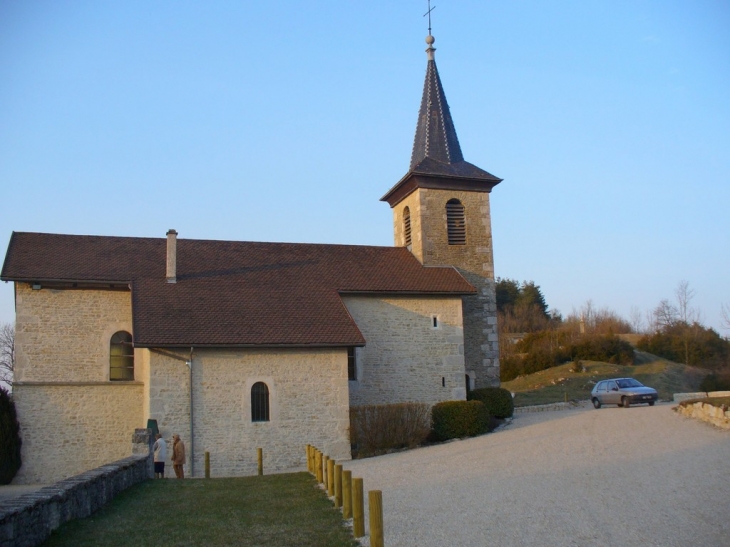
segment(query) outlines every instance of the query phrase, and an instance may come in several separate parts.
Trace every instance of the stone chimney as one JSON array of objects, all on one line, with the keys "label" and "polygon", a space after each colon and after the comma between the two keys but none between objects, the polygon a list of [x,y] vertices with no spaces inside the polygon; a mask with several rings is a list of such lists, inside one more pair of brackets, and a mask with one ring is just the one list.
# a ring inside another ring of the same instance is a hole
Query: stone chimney
[{"label": "stone chimney", "polygon": [[167,233],[167,258],[166,275],[168,283],[176,283],[176,239],[177,233],[174,229],[170,229]]}]

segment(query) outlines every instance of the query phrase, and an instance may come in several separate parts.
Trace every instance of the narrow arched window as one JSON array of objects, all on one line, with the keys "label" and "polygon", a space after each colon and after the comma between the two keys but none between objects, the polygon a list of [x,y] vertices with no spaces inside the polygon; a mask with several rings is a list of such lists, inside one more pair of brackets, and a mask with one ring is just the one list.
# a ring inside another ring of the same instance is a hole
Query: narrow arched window
[{"label": "narrow arched window", "polygon": [[466,245],[466,231],[464,209],[463,204],[457,199],[452,199],[447,202],[446,207],[448,242],[449,245]]},{"label": "narrow arched window", "polygon": [[405,207],[403,211],[403,220],[404,228],[405,246],[407,247],[411,246],[411,225],[410,212],[409,207]]},{"label": "narrow arched window", "polygon": [[133,340],[130,333],[123,331],[119,331],[112,336],[110,342],[110,364],[109,379],[113,381],[134,381],[134,353]]},{"label": "narrow arched window", "polygon": [[251,389],[251,412],[252,422],[262,422],[270,420],[269,409],[269,391],[267,385],[262,382],[256,382]]}]

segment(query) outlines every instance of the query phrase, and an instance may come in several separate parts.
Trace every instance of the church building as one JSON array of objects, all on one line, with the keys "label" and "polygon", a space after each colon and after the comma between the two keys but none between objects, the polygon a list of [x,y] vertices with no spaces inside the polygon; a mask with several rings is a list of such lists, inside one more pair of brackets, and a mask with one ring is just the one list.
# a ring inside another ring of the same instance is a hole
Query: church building
[{"label": "church building", "polygon": [[171,229],[164,238],[113,237],[13,232],[0,278],[14,283],[16,315],[16,362],[13,392],[21,429],[23,463],[15,483],[49,483],[130,455],[132,433],[153,418],[167,440],[178,433],[187,445],[187,475],[202,476],[205,451],[210,453],[212,476],[256,474],[256,448],[263,448],[266,472],[304,466],[305,444],[315,445],[337,460],[350,459],[349,410],[360,405],[464,400],[469,389],[499,384],[496,307],[489,195],[498,178],[464,160],[434,58],[433,36],[427,36],[427,71],[408,173],[381,198],[393,208],[394,247],[200,240],[181,238]]}]

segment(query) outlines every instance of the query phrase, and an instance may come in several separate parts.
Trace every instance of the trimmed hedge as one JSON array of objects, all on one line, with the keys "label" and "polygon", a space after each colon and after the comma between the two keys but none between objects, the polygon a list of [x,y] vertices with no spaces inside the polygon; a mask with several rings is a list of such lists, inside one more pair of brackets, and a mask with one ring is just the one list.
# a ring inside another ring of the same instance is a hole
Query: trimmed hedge
[{"label": "trimmed hedge", "polygon": [[498,387],[486,387],[473,390],[468,393],[468,400],[481,401],[486,407],[490,416],[499,419],[505,419],[513,416],[514,410],[514,404],[512,396],[508,390]]},{"label": "trimmed hedge", "polygon": [[21,441],[19,433],[20,426],[18,422],[14,403],[8,393],[2,388],[0,388],[0,485],[5,485],[10,483],[21,466]]},{"label": "trimmed hedge", "polygon": [[439,440],[446,440],[455,438],[470,437],[489,432],[490,416],[486,406],[480,401],[471,401],[447,401],[435,404],[432,409],[432,419],[434,436]]}]

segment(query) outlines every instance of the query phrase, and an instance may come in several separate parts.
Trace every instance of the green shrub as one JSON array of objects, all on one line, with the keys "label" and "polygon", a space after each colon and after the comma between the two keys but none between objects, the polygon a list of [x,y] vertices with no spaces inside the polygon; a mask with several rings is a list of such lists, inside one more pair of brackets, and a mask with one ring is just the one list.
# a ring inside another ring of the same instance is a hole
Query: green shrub
[{"label": "green shrub", "polygon": [[499,419],[503,419],[512,417],[514,410],[514,402],[511,394],[507,389],[496,387],[487,387],[474,390],[468,393],[468,399],[471,400],[481,401],[485,406],[490,416]]},{"label": "green shrub", "polygon": [[486,406],[480,401],[447,401],[435,404],[432,409],[432,418],[434,434],[437,440],[444,440],[474,436],[488,432],[490,424],[490,417]]},{"label": "green shrub", "polygon": [[705,392],[724,391],[730,391],[730,374],[720,375],[712,373],[704,377],[700,385],[700,390]]},{"label": "green shrub", "polygon": [[2,388],[0,388],[0,485],[4,485],[9,484],[14,477],[21,466],[21,440],[19,434],[19,425],[16,414],[15,406],[9,394]]},{"label": "green shrub", "polygon": [[406,448],[412,448],[422,443],[429,435],[431,428],[430,405],[423,403],[399,403],[400,404],[358,406],[350,408],[350,428],[351,444],[355,446],[357,455],[371,455],[385,452],[390,449]]}]

